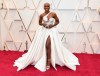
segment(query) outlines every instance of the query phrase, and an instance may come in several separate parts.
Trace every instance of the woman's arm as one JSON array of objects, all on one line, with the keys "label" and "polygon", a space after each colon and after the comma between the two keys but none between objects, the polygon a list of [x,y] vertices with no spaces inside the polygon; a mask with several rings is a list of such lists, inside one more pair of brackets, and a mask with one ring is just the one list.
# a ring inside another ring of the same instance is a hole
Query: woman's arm
[{"label": "woman's arm", "polygon": [[42,13],[39,17],[39,25],[44,26],[45,28],[46,24],[42,23],[43,17]]},{"label": "woman's arm", "polygon": [[43,25],[42,22],[42,18],[43,20],[42,13],[39,17],[39,25]]},{"label": "woman's arm", "polygon": [[49,28],[51,28],[59,24],[59,19],[56,14],[57,13],[53,13],[53,17],[54,15],[53,19],[54,17],[55,21],[54,25],[50,25]]},{"label": "woman's arm", "polygon": [[59,20],[55,12],[54,15],[55,22],[53,26],[55,26],[59,24]]}]

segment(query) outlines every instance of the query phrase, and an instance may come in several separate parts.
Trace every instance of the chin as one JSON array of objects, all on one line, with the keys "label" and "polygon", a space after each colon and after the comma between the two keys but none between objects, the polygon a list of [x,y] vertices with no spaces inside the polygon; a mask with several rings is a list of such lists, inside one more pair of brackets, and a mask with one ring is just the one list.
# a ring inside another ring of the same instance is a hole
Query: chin
[{"label": "chin", "polygon": [[46,9],[46,11],[49,11],[49,9]]}]

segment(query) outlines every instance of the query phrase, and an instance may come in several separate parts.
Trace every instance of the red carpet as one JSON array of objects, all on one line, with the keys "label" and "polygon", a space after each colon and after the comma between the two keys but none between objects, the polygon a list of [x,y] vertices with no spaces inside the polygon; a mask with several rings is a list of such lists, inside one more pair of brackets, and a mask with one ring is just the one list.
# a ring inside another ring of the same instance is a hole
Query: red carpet
[{"label": "red carpet", "polygon": [[45,72],[41,72],[32,66],[31,65],[24,69],[24,70],[17,72],[16,69],[17,71],[17,67],[13,67],[14,60],[15,60],[23,54],[22,52],[17,52],[9,51],[5,52],[7,51],[0,51],[0,76],[100,76],[100,55],[98,54],[93,54],[95,55],[91,54],[74,54],[79,58],[80,66],[77,66],[77,70],[75,71],[73,71],[69,69],[66,67],[61,67],[57,65],[57,72],[53,67],[49,68],[51,69]]}]

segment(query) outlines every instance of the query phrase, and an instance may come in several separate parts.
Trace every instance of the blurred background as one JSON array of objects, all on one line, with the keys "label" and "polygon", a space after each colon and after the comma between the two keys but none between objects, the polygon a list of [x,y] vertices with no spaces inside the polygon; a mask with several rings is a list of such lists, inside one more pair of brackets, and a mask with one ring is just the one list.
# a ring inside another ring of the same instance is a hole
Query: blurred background
[{"label": "blurred background", "polygon": [[51,6],[51,11],[52,11],[56,12],[58,17],[60,21],[59,25],[57,25],[57,28],[59,32],[59,35],[64,46],[72,52],[75,53],[87,53],[92,54],[97,53],[95,54],[100,54],[100,16],[99,12],[100,6],[100,0],[0,0],[0,50],[4,50],[9,51],[9,50],[16,51],[27,51],[31,43],[34,38],[35,33],[39,25],[38,22],[39,15],[44,12],[43,7],[44,3],[48,2]]}]

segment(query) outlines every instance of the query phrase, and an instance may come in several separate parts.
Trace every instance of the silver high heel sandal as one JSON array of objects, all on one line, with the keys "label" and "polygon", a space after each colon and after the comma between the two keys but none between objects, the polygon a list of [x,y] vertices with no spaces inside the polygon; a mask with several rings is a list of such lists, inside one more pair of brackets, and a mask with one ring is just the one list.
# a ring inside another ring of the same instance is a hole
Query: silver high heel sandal
[{"label": "silver high heel sandal", "polygon": [[[49,70],[50,69],[50,65],[47,65],[46,68],[46,70]],[[49,62],[49,64],[51,60],[49,59],[48,58],[47,63]]]},{"label": "silver high heel sandal", "polygon": [[50,66],[46,66],[46,70],[49,70],[50,68]]}]

